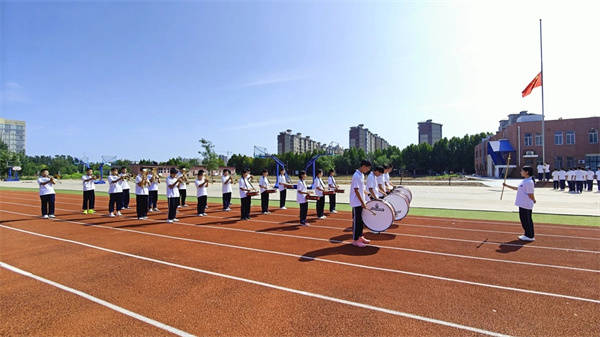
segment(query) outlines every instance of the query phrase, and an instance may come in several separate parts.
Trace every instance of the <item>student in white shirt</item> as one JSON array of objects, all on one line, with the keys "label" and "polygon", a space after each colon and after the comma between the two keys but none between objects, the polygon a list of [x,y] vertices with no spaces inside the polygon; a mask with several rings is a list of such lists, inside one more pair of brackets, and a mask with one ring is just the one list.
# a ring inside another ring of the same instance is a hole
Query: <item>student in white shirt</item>
[{"label": "student in white shirt", "polygon": [[268,190],[270,187],[268,177],[268,171],[267,169],[263,169],[259,180],[259,184],[261,199],[261,208],[262,214],[270,214],[268,207],[269,205],[269,195]]},{"label": "student in white shirt", "polygon": [[350,205],[353,209],[353,240],[352,245],[359,247],[364,247],[371,241],[364,238],[363,233],[364,224],[362,218],[362,214],[363,208],[366,208],[366,201],[367,195],[364,178],[364,174],[371,170],[371,162],[362,159],[360,168],[357,169],[352,177],[350,192]]},{"label": "student in white shirt", "polygon": [[148,179],[150,184],[149,187],[149,211],[154,212],[159,212],[159,209],[157,208],[160,179],[159,173],[156,171],[151,174],[148,175]]},{"label": "student in white shirt", "polygon": [[550,179],[550,165],[548,163],[544,163],[544,173],[545,177],[544,177],[546,181],[549,181]]},{"label": "student in white shirt", "polygon": [[535,184],[532,178],[533,172],[533,168],[529,166],[524,166],[521,170],[521,175],[524,179],[518,187],[514,187],[506,184],[507,183],[502,184],[506,187],[517,191],[515,204],[519,209],[519,214],[521,223],[524,230],[525,234],[518,237],[521,241],[535,241],[534,234],[534,226],[532,218],[532,210],[536,200],[534,194],[534,190]]},{"label": "student in white shirt", "polygon": [[199,170],[195,182],[196,187],[197,191],[197,216],[206,216],[207,214],[205,213],[207,202],[207,189],[209,182],[207,178],[204,174],[204,170]]},{"label": "student in white shirt", "polygon": [[50,176],[47,169],[42,169],[40,173],[40,177],[36,180],[39,186],[39,192],[41,203],[41,208],[42,218],[46,219],[51,218],[55,218],[54,211],[55,213],[55,194],[54,185],[56,184],[56,180]]},{"label": "student in white shirt", "polygon": [[318,219],[324,219],[327,217],[324,215],[325,199],[324,193],[327,189],[322,179],[323,172],[320,168],[316,172],[316,176],[313,182],[313,188],[315,191],[315,195],[319,197],[316,203],[316,211]]},{"label": "student in white shirt", "polygon": [[383,176],[384,180],[385,190],[388,192],[394,189],[395,186],[391,183],[390,174],[391,173],[393,169],[393,165],[389,164],[384,167],[384,172]]},{"label": "student in white shirt", "polygon": [[565,187],[565,184],[567,173],[564,169],[561,168],[558,172],[558,177],[560,185],[560,190],[563,191],[564,191]]},{"label": "student in white shirt", "polygon": [[187,185],[188,181],[187,174],[187,168],[183,167],[182,167],[180,172],[177,177],[178,179],[181,178],[179,183],[177,187],[178,187],[180,198],[180,202],[177,208],[182,207],[187,207],[186,201],[187,193]]},{"label": "student in white shirt", "polygon": [[252,188],[248,180],[249,178],[249,169],[242,169],[242,175],[239,180],[239,190],[241,202],[241,220],[250,220],[251,200],[251,196],[247,196],[247,192],[251,192]]},{"label": "student in white shirt", "polygon": [[574,168],[570,168],[567,172],[566,178],[568,186],[569,193],[574,193],[575,191]]},{"label": "student in white shirt", "polygon": [[559,188],[559,172],[556,168],[555,170],[553,170],[552,174],[553,188],[554,190],[558,190]]},{"label": "student in white shirt", "polygon": [[108,190],[109,196],[109,217],[115,217],[115,206],[117,211],[116,215],[121,216],[122,203],[122,199],[123,195],[122,186],[120,182],[123,180],[123,176],[119,176],[117,167],[111,168],[110,173],[107,180],[108,180],[109,186]]},{"label": "student in white shirt", "polygon": [[287,188],[291,187],[292,186],[288,181],[286,175],[285,169],[281,168],[279,172],[278,181],[278,188],[280,196],[280,209],[284,209],[283,210],[287,209],[285,206],[286,199],[287,193]]},{"label": "student in white shirt", "polygon": [[231,171],[228,169],[224,169],[223,172],[222,179],[221,177],[222,183],[222,193],[223,207],[223,211],[227,211],[227,212],[231,211],[230,206],[231,202],[232,192],[233,179],[231,175]]},{"label": "student in white shirt", "polygon": [[[338,188],[338,186],[335,179],[335,170],[330,168],[329,173],[328,182],[329,190],[332,191],[336,191]],[[329,195],[329,209],[330,213],[337,213],[336,208],[336,194],[335,193]]]},{"label": "student in white shirt", "polygon": [[594,175],[594,171],[591,170],[591,168],[588,168],[587,172],[586,170],[587,191],[593,191],[593,185]]},{"label": "student in white shirt", "polygon": [[543,181],[544,173],[544,165],[541,163],[537,165],[537,173],[538,181]]},{"label": "student in white shirt", "polygon": [[143,220],[147,219],[148,208],[149,192],[149,187],[148,172],[146,168],[141,168],[140,173],[136,177],[135,181],[136,207],[136,212],[138,220]]},{"label": "student in white shirt", "polygon": [[301,170],[298,176],[299,178],[297,185],[297,201],[300,207],[300,224],[303,226],[307,226],[310,224],[306,221],[308,210],[308,201],[306,197],[309,193],[308,188],[305,181],[306,172]]},{"label": "student in white shirt", "polygon": [[124,178],[120,181],[122,193],[122,208],[125,209],[129,209],[130,197],[130,186],[128,182],[129,176],[127,172],[127,168],[125,167],[121,167],[120,171],[120,175]]},{"label": "student in white shirt", "polygon": [[166,182],[167,187],[166,192],[168,203],[168,211],[167,222],[171,223],[179,221],[176,217],[177,209],[179,205],[180,199],[179,189],[178,186],[184,178],[180,174],[178,177],[178,170],[174,168],[171,168],[169,177],[167,177]]},{"label": "student in white shirt", "polygon": [[383,197],[385,192],[382,185],[383,181],[381,177],[384,171],[382,167],[378,167],[371,171],[372,172],[368,175],[367,182],[367,189],[372,199],[379,199]]},{"label": "student in white shirt", "polygon": [[596,173],[595,171],[596,179],[597,186],[599,193],[600,191],[600,166],[598,166]]},{"label": "student in white shirt", "polygon": [[579,167],[575,172],[576,192],[578,193],[582,193],[586,174],[583,168]]},{"label": "student in white shirt", "polygon": [[83,211],[83,214],[94,214],[95,212],[94,208],[95,204],[95,186],[94,181],[96,178],[93,174],[93,170],[90,168],[86,168],[86,175],[82,175],[83,193],[83,203],[82,207]]}]

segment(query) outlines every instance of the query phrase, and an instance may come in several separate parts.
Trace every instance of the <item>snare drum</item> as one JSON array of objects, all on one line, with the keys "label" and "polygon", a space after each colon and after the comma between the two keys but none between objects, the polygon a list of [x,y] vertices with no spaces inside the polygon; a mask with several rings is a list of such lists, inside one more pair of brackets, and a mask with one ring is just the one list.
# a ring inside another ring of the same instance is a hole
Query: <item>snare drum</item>
[{"label": "snare drum", "polygon": [[412,192],[408,189],[404,187],[400,186],[396,186],[391,193],[394,194],[401,194],[405,195],[408,199],[409,205],[412,201]]},{"label": "snare drum", "polygon": [[392,224],[394,220],[395,214],[394,209],[391,204],[384,200],[371,200],[366,203],[367,208],[362,210],[362,219],[365,225],[369,229],[374,232],[382,232],[388,229]]},{"label": "snare drum", "polygon": [[246,196],[249,196],[250,197],[258,195],[260,193],[257,191],[248,191],[250,192],[246,192]]},{"label": "snare drum", "polygon": [[313,195],[307,195],[306,198],[308,200],[319,200],[320,198],[319,196]]},{"label": "snare drum", "polygon": [[269,193],[275,193],[278,191],[275,189],[267,189],[266,192]]},{"label": "snare drum", "polygon": [[344,193],[345,192],[344,189],[337,189],[336,188],[335,193]]},{"label": "snare drum", "polygon": [[324,191],[323,194],[326,195],[332,195],[336,193],[335,191]]},{"label": "snare drum", "polygon": [[395,212],[394,220],[400,220],[404,218],[408,214],[409,208],[409,203],[408,198],[406,195],[399,193],[392,193],[383,198],[386,201],[391,204]]}]

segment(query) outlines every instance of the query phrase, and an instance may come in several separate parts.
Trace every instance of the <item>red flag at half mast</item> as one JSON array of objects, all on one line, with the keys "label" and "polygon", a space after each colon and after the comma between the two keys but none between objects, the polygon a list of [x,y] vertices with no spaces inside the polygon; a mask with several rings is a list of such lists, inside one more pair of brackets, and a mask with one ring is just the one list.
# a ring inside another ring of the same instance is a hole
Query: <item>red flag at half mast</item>
[{"label": "red flag at half mast", "polygon": [[536,75],[536,76],[527,86],[522,92],[522,97],[524,97],[530,94],[534,88],[541,86],[542,84],[541,72]]}]

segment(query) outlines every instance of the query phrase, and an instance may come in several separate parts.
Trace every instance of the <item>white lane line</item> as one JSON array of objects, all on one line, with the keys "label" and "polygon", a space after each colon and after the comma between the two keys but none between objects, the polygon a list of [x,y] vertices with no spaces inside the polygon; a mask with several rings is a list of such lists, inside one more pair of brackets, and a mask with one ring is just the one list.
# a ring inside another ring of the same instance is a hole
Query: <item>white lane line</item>
[{"label": "white lane line", "polygon": [[454,328],[483,334],[491,336],[508,336],[508,335],[455,323],[422,316],[399,311],[352,301],[342,299],[316,293],[286,287],[264,282],[221,273],[211,271],[156,259],[115,250],[76,241],[47,235],[6,226],[0,224],[0,227],[54,240],[66,242],[98,250],[120,255],[132,258],[164,265],[180,269],[187,270],[218,277],[233,280],[300,295],[310,297],[360,308],[389,314]]},{"label": "white lane line", "polygon": [[157,321],[137,313],[131,311],[81,291],[47,279],[36,275],[30,272],[25,271],[16,267],[0,261],[0,267],[47,284],[68,292],[84,298],[88,300],[143,322],[176,335],[181,336],[190,337],[194,335]]},{"label": "white lane line", "polygon": [[[379,248],[395,250],[416,253],[449,257],[475,260],[491,262],[514,264],[550,268],[578,271],[587,272],[600,273],[600,270],[582,268],[576,267],[528,262],[522,261],[508,260],[489,258],[466,255],[447,253],[432,251],[415,249],[393,246],[370,244],[372,246]],[[233,231],[247,233],[300,239],[336,243],[349,244],[349,241],[335,240],[306,236],[258,231],[245,229],[196,224],[183,222],[179,222],[176,224],[202,229],[209,228],[219,230]],[[39,216],[24,213],[0,210],[2,212],[33,217],[36,218]],[[60,220],[65,222],[69,222],[77,224],[99,226],[92,223],[88,224],[70,220]],[[164,223],[164,221],[148,219],[144,222]],[[131,217],[130,220],[136,220],[138,219]],[[258,222],[262,220],[252,220]],[[110,228],[116,227],[106,226]]]},{"label": "white lane line", "polygon": [[[563,298],[580,301],[591,302],[600,304],[600,300],[579,297],[533,290],[484,283],[464,280],[406,271],[402,270],[351,263],[341,261],[318,258],[290,253],[234,245],[180,237],[154,233],[125,229],[99,225],[88,224],[81,222],[77,224],[87,225],[89,227],[96,227],[104,229],[115,230],[163,238],[190,242],[217,246],[250,251],[312,260],[322,262],[373,270],[388,272],[443,281],[465,284],[502,290],[519,292],[538,295],[553,297]],[[0,227],[7,227],[11,229],[16,227],[0,225]],[[71,222],[73,221],[59,219],[62,222]]]},{"label": "white lane line", "polygon": [[[600,254],[600,251],[585,250],[581,249],[569,248],[553,247],[530,244],[514,244],[491,240],[482,242],[481,240],[474,240],[454,238],[430,236],[411,234],[392,232],[385,232],[394,236],[413,237],[435,240],[460,242],[469,243],[492,245],[508,246],[512,247],[541,249],[592,254]],[[338,231],[344,229],[340,227],[327,226],[311,224],[310,227],[317,228],[331,229]],[[252,219],[248,222],[257,222],[270,223],[280,225],[285,225],[287,224],[272,221]],[[0,201],[0,203],[11,204],[22,206],[37,207],[36,205],[15,203]],[[205,218],[214,218],[231,220],[231,217],[223,217],[210,215]],[[70,212],[74,211],[70,209],[66,209],[56,208],[56,210],[62,210]],[[190,215],[186,215],[186,217],[190,217]]]}]

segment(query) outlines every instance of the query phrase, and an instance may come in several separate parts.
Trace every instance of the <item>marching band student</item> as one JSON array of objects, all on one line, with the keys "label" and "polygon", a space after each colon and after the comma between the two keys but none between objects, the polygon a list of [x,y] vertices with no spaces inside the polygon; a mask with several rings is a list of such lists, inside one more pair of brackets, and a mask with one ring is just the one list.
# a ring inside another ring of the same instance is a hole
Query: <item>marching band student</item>
[{"label": "marching band student", "polygon": [[578,193],[582,193],[583,191],[583,187],[585,179],[585,171],[580,167],[575,171],[576,191]]},{"label": "marching band student", "polygon": [[364,175],[366,173],[371,169],[371,162],[362,159],[360,168],[358,168],[352,177],[350,196],[350,205],[354,211],[352,212],[353,218],[353,240],[352,245],[359,247],[365,247],[370,241],[363,237],[363,230],[364,224],[362,218],[362,214],[363,208],[366,208],[366,200],[367,194],[365,186]]},{"label": "marching band student", "polygon": [[569,193],[574,193],[575,191],[574,171],[571,167],[567,172],[567,173],[566,177],[568,186]]},{"label": "marching band student", "polygon": [[136,177],[135,181],[136,185],[135,189],[136,199],[136,212],[138,220],[143,220],[147,219],[148,208],[149,190],[148,172],[145,168],[141,168],[140,173]]},{"label": "marching band student", "polygon": [[598,166],[596,173],[595,171],[597,186],[599,193],[600,191],[600,166]]},{"label": "marching band student", "polygon": [[[329,189],[330,191],[334,191],[338,189],[338,185],[336,184],[335,175],[335,170],[330,168],[329,172],[328,183]],[[336,208],[336,194],[335,193],[329,195],[329,209],[330,213],[337,213]]]},{"label": "marching band student", "polygon": [[204,170],[199,170],[195,182],[196,187],[197,191],[197,216],[206,216],[207,214],[205,213],[207,202],[207,192],[206,187],[208,187],[209,181],[204,175]]},{"label": "marching band student", "polygon": [[56,183],[55,179],[49,175],[47,169],[42,169],[40,173],[40,177],[36,180],[39,186],[39,192],[41,203],[41,208],[42,218],[46,219],[51,218],[55,218],[54,211],[55,213],[55,193],[54,186]]},{"label": "marching band student", "polygon": [[586,172],[587,187],[587,191],[593,191],[593,187],[594,173],[591,168],[588,168],[588,170]]},{"label": "marching band student", "polygon": [[558,173],[558,176],[560,184],[560,190],[563,191],[564,191],[565,187],[565,184],[567,173],[564,169],[561,168]]},{"label": "marching band student", "polygon": [[251,197],[246,194],[251,191],[248,181],[249,169],[242,169],[242,175],[239,180],[239,190],[241,202],[241,220],[249,220],[250,218],[251,201]]},{"label": "marching band student", "polygon": [[308,189],[304,180],[306,175],[305,171],[300,171],[298,177],[299,179],[297,185],[297,201],[300,207],[300,224],[303,226],[307,226],[310,224],[306,221],[308,210],[308,201],[306,197],[309,193]]},{"label": "marching band student", "polygon": [[127,168],[125,167],[121,167],[120,172],[120,176],[124,177],[123,178],[119,183],[120,183],[122,191],[122,209],[129,209],[130,197],[130,186],[128,182],[129,177],[127,172]]},{"label": "marching band student", "polygon": [[385,166],[383,175],[385,184],[385,188],[388,192],[394,189],[395,186],[391,183],[390,177],[390,173],[391,173],[393,169],[393,165],[389,164]]},{"label": "marching band student", "polygon": [[385,178],[384,180],[385,169],[380,166],[375,169],[375,171],[379,173],[378,177],[376,174],[376,181],[380,196],[380,198],[385,196],[387,195],[387,191],[385,185]]},{"label": "marching band student", "polygon": [[269,201],[269,194],[267,190],[269,189],[268,173],[268,169],[263,169],[261,173],[262,174],[259,180],[259,185],[261,197],[261,208],[262,214],[270,214],[269,209],[268,211]]},{"label": "marching band student", "polygon": [[560,189],[559,188],[559,171],[556,169],[555,168],[552,172],[553,189],[556,190]]},{"label": "marching band student", "polygon": [[291,185],[288,182],[285,173],[285,169],[281,168],[279,171],[278,183],[278,187],[280,194],[280,209],[284,210],[288,208],[285,207],[287,192],[287,187]]},{"label": "marching band student", "polygon": [[506,184],[507,183],[502,184],[506,187],[517,191],[515,204],[519,209],[519,214],[521,223],[524,230],[525,234],[518,237],[520,241],[535,241],[534,234],[534,226],[532,218],[532,210],[536,201],[534,194],[534,190],[535,184],[532,178],[533,172],[533,168],[529,166],[523,166],[520,173],[524,179],[518,187],[514,187]]},{"label": "marching band student", "polygon": [[119,176],[117,167],[113,167],[110,171],[108,178],[109,188],[108,187],[109,199],[109,217],[115,217],[114,211],[116,205],[117,215],[121,216],[122,203],[122,199],[123,195],[122,186],[120,182],[123,180],[124,176]]},{"label": "marching band student", "polygon": [[180,198],[180,202],[178,206],[178,208],[183,207],[187,207],[186,201],[187,193],[187,181],[188,183],[187,174],[187,168],[183,167],[182,166],[180,174],[179,172],[177,178],[181,178],[181,179],[178,185],[179,194]]},{"label": "marching band student", "polygon": [[95,186],[94,181],[96,177],[93,174],[93,170],[90,168],[86,168],[86,175],[82,175],[83,191],[83,204],[82,208],[83,210],[83,214],[94,214],[95,212],[94,208],[95,204]]},{"label": "marching band student", "polygon": [[377,169],[371,171],[367,178],[367,186],[368,192],[370,195],[372,199],[379,199],[384,196],[383,195],[381,188],[382,188],[380,184],[378,184],[382,181],[378,178],[383,174],[383,168],[379,167],[375,168]]},{"label": "marching band student", "polygon": [[160,177],[157,170],[155,174],[149,174],[148,176],[149,184],[150,182],[149,189],[149,211],[158,212],[160,211],[157,207],[158,199],[159,186],[160,182]]},{"label": "marching band student", "polygon": [[169,177],[167,177],[166,182],[167,187],[166,191],[168,202],[168,217],[167,222],[171,223],[179,221],[176,217],[177,209],[179,205],[180,196],[178,186],[184,178],[180,174],[178,177],[178,170],[174,168],[171,168]]},{"label": "marching band student", "polygon": [[225,169],[223,170],[222,181],[222,194],[223,206],[223,210],[228,212],[231,211],[230,206],[232,194],[232,188],[233,180],[231,175],[231,171],[229,169]]},{"label": "marching band student", "polygon": [[541,163],[540,162],[537,166],[537,173],[538,181],[543,181],[544,173],[544,165]]},{"label": "marching band student", "polygon": [[547,182],[550,180],[550,166],[547,162],[545,163],[544,164],[544,173],[545,177],[544,177]]},{"label": "marching band student", "polygon": [[315,193],[319,198],[316,203],[316,211],[318,219],[325,219],[326,217],[324,214],[325,198],[324,194],[325,188],[324,182],[322,180],[322,176],[323,172],[320,168],[316,172],[316,176],[313,182],[313,188],[315,191]]}]

